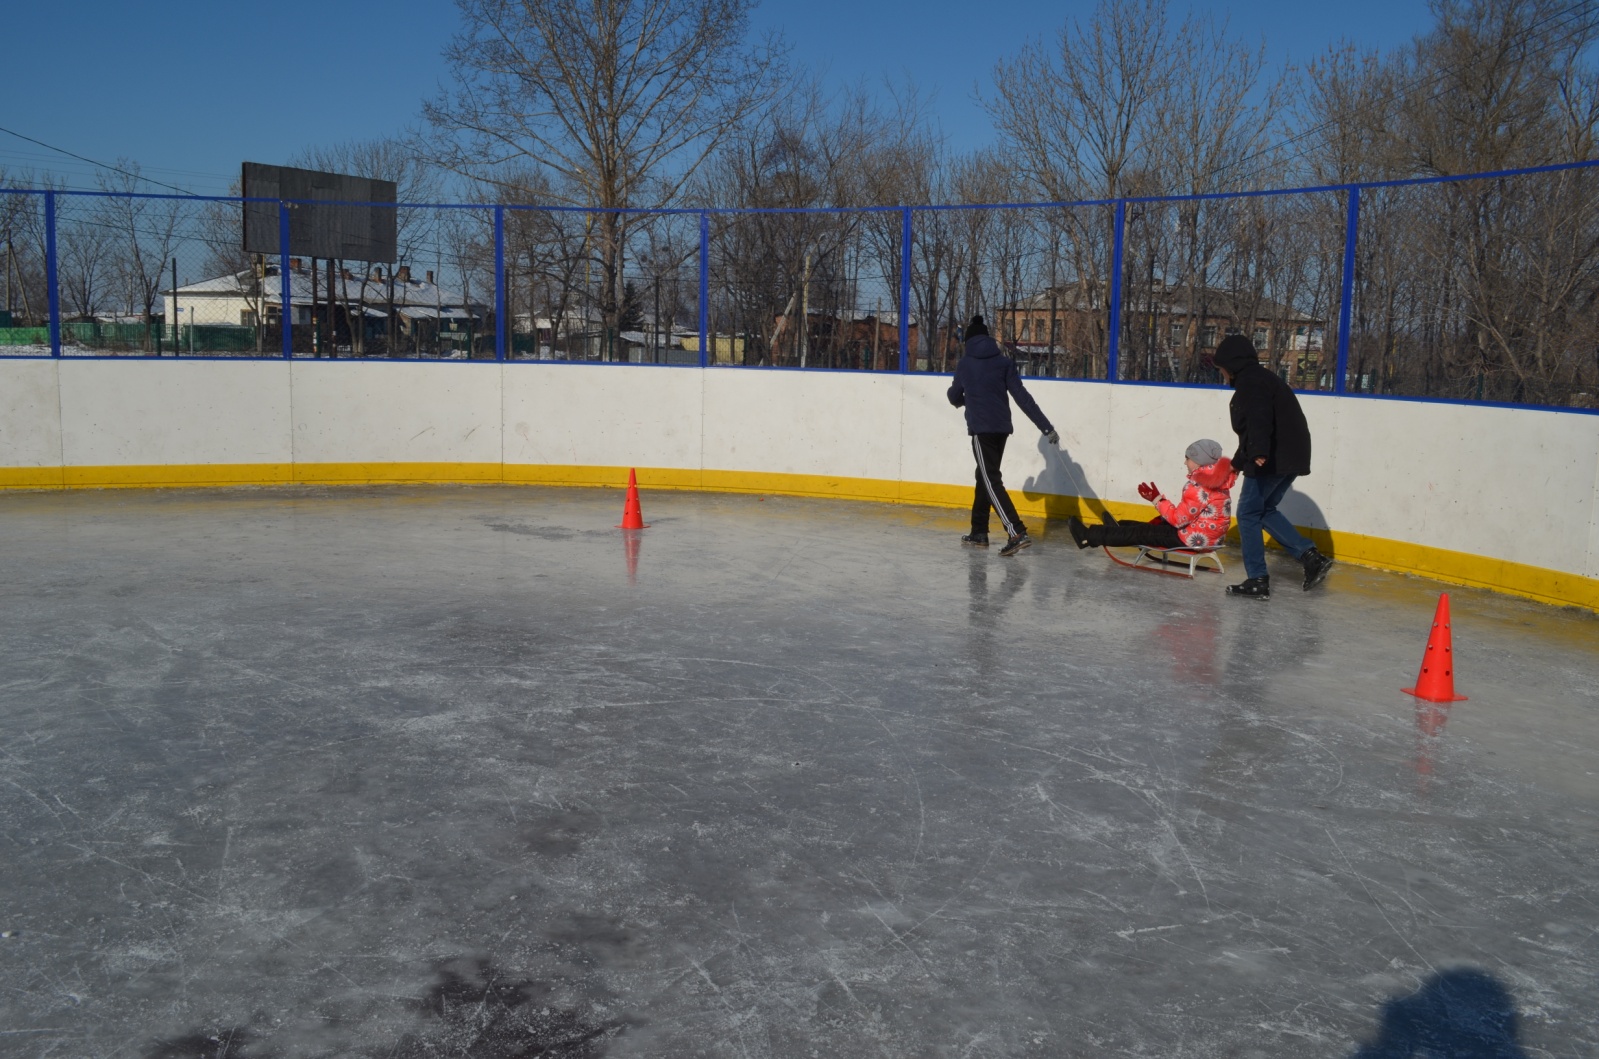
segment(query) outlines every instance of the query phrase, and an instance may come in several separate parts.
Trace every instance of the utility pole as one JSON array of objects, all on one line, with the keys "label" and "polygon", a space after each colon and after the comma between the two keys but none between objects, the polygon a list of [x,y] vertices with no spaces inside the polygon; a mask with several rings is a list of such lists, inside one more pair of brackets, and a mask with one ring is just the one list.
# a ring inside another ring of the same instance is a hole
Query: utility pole
[{"label": "utility pole", "polygon": [[[257,254],[253,267],[253,282],[252,287],[258,310],[255,335],[257,356],[264,353],[264,341],[268,316],[268,308],[265,290],[266,268],[264,255]],[[191,310],[190,319],[191,332],[190,341],[192,348],[193,336],[193,315]]]},{"label": "utility pole", "polygon": [[175,257],[171,261],[172,273],[172,324],[173,330],[172,341],[175,357],[182,355],[179,334],[178,278],[178,265]]},{"label": "utility pole", "polygon": [[336,359],[337,353],[334,287],[335,273],[335,261],[330,257],[327,261],[327,321],[328,335],[327,344],[329,359]]},{"label": "utility pole", "polygon": [[874,306],[872,344],[871,354],[872,358],[871,366],[872,370],[877,370],[879,366],[879,348],[882,324],[881,317],[881,304],[880,299]]},{"label": "utility pole", "polygon": [[314,359],[321,356],[321,347],[319,339],[320,327],[318,319],[319,302],[318,293],[318,259],[311,257],[309,263],[311,286],[311,345]]},{"label": "utility pole", "polygon": [[808,251],[805,255],[802,282],[802,294],[800,336],[800,367],[807,367],[807,360],[809,341],[809,282],[811,267],[811,255]]},{"label": "utility pole", "polygon": [[[26,283],[21,280],[20,268],[16,268],[17,287],[20,291],[24,319],[31,321],[33,317]],[[12,258],[14,265],[14,250],[11,250]],[[8,237],[8,247],[11,245]]]}]

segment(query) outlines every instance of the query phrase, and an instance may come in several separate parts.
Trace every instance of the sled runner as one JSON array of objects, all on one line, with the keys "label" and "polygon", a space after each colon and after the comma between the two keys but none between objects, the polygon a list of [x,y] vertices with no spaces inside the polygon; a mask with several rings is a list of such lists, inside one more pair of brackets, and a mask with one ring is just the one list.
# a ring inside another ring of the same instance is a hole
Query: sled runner
[{"label": "sled runner", "polygon": [[[1165,548],[1144,545],[1138,546],[1138,554],[1131,563],[1120,557],[1107,545],[1103,550],[1115,562],[1124,566],[1149,572],[1192,579],[1198,571],[1222,573],[1224,568],[1215,548]],[[1203,565],[1206,558],[1214,565]]]}]

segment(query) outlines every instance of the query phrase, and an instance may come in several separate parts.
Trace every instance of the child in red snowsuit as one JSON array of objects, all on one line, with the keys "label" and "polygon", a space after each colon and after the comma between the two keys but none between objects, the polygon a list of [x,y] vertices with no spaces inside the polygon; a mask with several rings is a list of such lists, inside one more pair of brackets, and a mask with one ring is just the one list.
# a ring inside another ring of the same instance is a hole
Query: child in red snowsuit
[{"label": "child in red snowsuit", "polygon": [[1139,485],[1140,495],[1155,504],[1160,517],[1148,523],[1116,523],[1088,526],[1075,516],[1068,521],[1069,529],[1079,548],[1140,545],[1159,548],[1208,548],[1220,545],[1231,523],[1230,490],[1238,477],[1218,442],[1202,438],[1188,447],[1185,454],[1188,478],[1179,500],[1173,505],[1151,482]]}]

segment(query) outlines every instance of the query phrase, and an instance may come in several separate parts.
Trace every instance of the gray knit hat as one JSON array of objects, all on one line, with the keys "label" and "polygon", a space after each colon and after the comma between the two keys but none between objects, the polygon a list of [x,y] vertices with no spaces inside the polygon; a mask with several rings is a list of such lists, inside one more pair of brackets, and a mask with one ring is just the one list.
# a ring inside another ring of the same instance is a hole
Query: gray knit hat
[{"label": "gray knit hat", "polygon": [[1223,456],[1223,448],[1219,443],[1210,439],[1201,439],[1192,443],[1185,451],[1186,458],[1191,459],[1201,467],[1212,465]]}]

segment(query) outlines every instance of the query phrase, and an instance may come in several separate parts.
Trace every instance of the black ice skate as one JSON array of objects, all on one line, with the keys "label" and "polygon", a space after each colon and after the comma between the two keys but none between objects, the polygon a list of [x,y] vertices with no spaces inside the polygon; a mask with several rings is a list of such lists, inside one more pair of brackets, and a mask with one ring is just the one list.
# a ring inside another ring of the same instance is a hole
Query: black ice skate
[{"label": "black ice skate", "polygon": [[1229,595],[1260,599],[1265,599],[1270,597],[1269,577],[1248,578],[1250,579],[1238,584],[1228,586],[1227,591]]},{"label": "black ice skate", "polygon": [[1300,557],[1305,573],[1303,589],[1307,591],[1325,580],[1334,560],[1321,554],[1316,548],[1312,547]]},{"label": "black ice skate", "polygon": [[999,554],[1006,557],[1014,555],[1023,549],[1029,547],[1033,542],[1026,532],[1016,536],[1009,537],[1005,546],[1000,550]]}]

